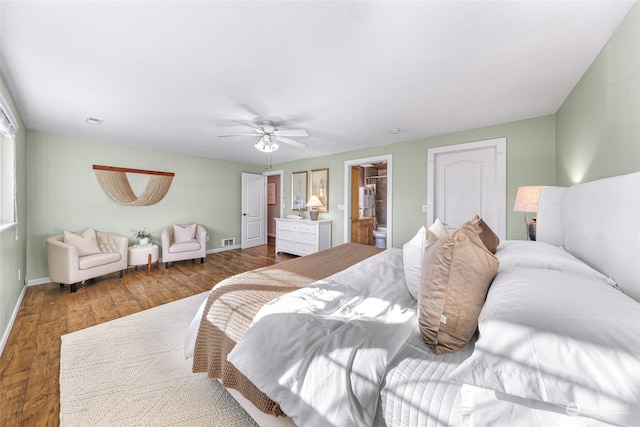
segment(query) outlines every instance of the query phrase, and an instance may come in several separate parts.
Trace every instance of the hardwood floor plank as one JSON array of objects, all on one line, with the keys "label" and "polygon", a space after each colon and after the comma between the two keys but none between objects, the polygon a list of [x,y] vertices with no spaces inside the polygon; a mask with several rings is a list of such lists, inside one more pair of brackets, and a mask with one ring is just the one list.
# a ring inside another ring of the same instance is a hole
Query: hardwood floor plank
[{"label": "hardwood floor plank", "polygon": [[59,422],[59,380],[61,335],[82,329],[207,291],[220,281],[235,274],[285,261],[295,257],[284,254],[275,255],[274,240],[270,237],[268,245],[242,250],[225,251],[207,255],[204,264],[183,261],[172,263],[167,270],[163,264],[154,265],[149,274],[145,268],[131,269],[121,280],[116,272],[79,285],[76,293],[70,293],[68,285],[61,289],[58,284],[50,283],[27,288],[7,343],[0,359],[0,427],[25,426],[57,426]]}]

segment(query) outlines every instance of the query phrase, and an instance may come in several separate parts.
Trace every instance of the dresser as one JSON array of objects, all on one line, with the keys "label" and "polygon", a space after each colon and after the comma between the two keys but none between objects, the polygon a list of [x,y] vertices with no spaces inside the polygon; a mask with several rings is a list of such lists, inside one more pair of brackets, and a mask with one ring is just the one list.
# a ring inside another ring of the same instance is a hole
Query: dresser
[{"label": "dresser", "polygon": [[318,252],[331,247],[331,220],[319,220],[315,221],[295,219],[276,218],[276,253],[283,252],[302,256]]}]

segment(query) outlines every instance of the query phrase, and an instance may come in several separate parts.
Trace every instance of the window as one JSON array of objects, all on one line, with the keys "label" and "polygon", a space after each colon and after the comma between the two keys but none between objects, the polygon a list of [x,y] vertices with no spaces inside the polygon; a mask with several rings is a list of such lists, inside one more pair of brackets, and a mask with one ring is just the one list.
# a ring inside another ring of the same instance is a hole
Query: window
[{"label": "window", "polygon": [[4,97],[0,94],[0,197],[0,230],[7,228],[16,223],[17,219],[16,192],[16,172],[15,139],[17,127],[17,123]]}]

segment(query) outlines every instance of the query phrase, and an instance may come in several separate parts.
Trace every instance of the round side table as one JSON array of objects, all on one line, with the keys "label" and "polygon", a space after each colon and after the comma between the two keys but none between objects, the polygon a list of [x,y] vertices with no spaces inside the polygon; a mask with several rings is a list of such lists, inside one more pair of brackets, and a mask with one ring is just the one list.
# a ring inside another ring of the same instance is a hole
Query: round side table
[{"label": "round side table", "polygon": [[128,265],[133,266],[143,265],[147,265],[147,271],[150,272],[152,263],[157,263],[159,260],[159,249],[158,245],[154,244],[141,246],[139,245],[130,246],[128,249]]}]

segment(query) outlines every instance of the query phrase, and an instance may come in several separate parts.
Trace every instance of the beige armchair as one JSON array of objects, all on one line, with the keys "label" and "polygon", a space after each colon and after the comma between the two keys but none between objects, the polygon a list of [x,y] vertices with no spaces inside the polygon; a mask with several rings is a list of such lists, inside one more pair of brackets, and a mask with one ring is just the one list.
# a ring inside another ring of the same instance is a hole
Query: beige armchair
[{"label": "beige armchair", "polygon": [[207,231],[203,226],[195,224],[183,226],[174,224],[163,229],[161,234],[162,248],[162,260],[165,264],[165,268],[169,268],[169,262],[193,259],[200,258],[202,264],[206,256],[206,247]]},{"label": "beige armchair", "polygon": [[65,242],[64,235],[56,235],[46,239],[48,259],[49,276],[52,281],[61,285],[70,284],[70,292],[76,292],[78,282],[83,282],[89,279],[118,271],[121,278],[127,267],[127,260],[128,238],[113,234],[101,232],[95,232],[98,247],[98,251],[89,251],[90,253],[77,245]]}]

